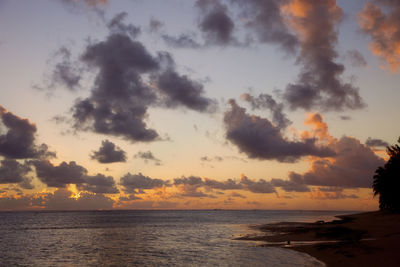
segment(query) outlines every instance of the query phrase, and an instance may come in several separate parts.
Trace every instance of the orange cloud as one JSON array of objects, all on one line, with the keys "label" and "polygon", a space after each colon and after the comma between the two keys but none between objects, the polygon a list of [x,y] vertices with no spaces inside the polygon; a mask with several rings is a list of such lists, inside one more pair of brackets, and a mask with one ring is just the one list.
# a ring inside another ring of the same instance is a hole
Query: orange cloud
[{"label": "orange cloud", "polygon": [[[335,0],[291,0],[286,4],[281,6],[281,10],[284,14],[288,15],[287,21],[292,28],[299,33],[302,38],[306,41],[312,39],[314,34],[312,25],[308,22],[319,21],[318,15],[322,7],[329,12],[329,16],[332,20],[335,23],[340,21],[342,17],[342,11],[337,5]],[[327,25],[313,25],[317,27]]]},{"label": "orange cloud", "polygon": [[355,194],[346,194],[341,191],[342,190],[334,191],[324,191],[318,188],[313,189],[308,195],[309,198],[311,199],[326,200],[347,199],[356,199],[360,197]]},{"label": "orange cloud", "polygon": [[[371,37],[370,49],[372,53],[385,61],[386,65],[381,67],[387,68],[393,72],[400,72],[400,26],[399,22],[400,16],[400,7],[396,1],[384,1],[380,0],[375,3],[367,3],[362,11],[358,15],[359,23],[363,31]],[[381,6],[386,9],[391,10],[386,13],[382,10]]]},{"label": "orange cloud", "polygon": [[301,137],[304,139],[313,137],[317,137],[320,141],[328,141],[332,140],[332,138],[329,133],[328,126],[323,120],[323,116],[318,113],[311,113],[309,114],[308,114],[306,119],[304,123],[308,126],[312,126],[312,130],[310,131],[306,131],[302,132]]}]

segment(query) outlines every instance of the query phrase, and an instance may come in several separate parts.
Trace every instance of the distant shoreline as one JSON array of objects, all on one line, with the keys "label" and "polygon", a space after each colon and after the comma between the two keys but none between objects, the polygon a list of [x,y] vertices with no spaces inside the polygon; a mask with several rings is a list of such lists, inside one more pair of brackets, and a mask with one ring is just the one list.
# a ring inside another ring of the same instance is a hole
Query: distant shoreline
[{"label": "distant shoreline", "polygon": [[238,238],[238,240],[252,240],[266,242],[260,246],[284,247],[308,254],[325,263],[328,267],[367,266],[386,266],[384,267],[400,266],[400,214],[393,214],[377,211],[347,215],[337,216],[340,220],[335,220],[331,222],[324,222],[306,223],[298,222],[268,224],[258,227],[265,234],[262,236],[247,236]]}]

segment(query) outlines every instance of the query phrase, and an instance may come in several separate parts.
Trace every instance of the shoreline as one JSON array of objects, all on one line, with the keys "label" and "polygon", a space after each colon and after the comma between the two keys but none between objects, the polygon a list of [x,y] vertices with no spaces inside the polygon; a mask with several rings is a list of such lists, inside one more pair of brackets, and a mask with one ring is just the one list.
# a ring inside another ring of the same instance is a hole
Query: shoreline
[{"label": "shoreline", "polygon": [[259,246],[271,247],[281,247],[294,250],[305,253],[323,262],[329,267],[342,266],[340,267],[355,266],[380,266],[384,265],[385,267],[400,266],[400,214],[394,214],[378,211],[339,216],[337,216],[338,220],[327,222],[320,221],[312,223],[292,222],[285,222],[263,225],[257,228],[264,234],[257,236],[247,236],[236,238],[238,240],[261,241],[265,243]]}]

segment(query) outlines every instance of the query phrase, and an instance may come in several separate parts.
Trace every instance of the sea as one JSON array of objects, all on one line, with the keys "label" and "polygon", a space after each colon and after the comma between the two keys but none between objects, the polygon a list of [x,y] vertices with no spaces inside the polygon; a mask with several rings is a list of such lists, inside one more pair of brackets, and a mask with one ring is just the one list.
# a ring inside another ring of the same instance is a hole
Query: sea
[{"label": "sea", "polygon": [[335,215],[347,214],[350,212],[332,211],[279,211],[257,210],[159,210],[155,211],[123,210],[111,211],[58,211],[0,212],[0,266],[47,266],[51,267],[94,266],[250,266],[290,267],[305,266],[325,266],[325,264],[306,254],[284,248],[270,247],[261,247],[259,242],[251,241],[235,240],[235,238],[257,232],[255,226],[269,223],[293,221],[312,222],[319,220],[329,221],[335,219]]}]

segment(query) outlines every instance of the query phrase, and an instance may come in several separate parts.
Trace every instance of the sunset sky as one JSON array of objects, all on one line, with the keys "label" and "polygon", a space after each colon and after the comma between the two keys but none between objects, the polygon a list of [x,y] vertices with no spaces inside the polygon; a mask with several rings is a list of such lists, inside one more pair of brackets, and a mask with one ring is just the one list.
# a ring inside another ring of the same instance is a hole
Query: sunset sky
[{"label": "sunset sky", "polygon": [[0,0],[0,210],[55,209],[260,209],[373,210],[379,207],[370,187],[375,169],[386,161],[385,146],[396,143],[400,132],[398,117],[400,113],[400,6],[396,1],[336,0],[117,0],[46,0],[22,1]]}]

